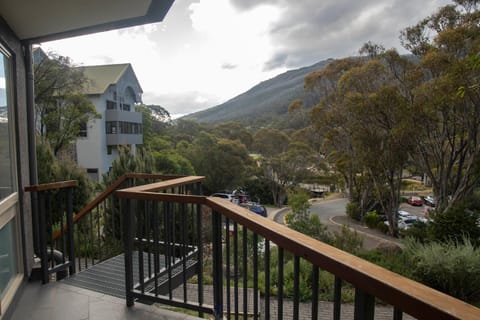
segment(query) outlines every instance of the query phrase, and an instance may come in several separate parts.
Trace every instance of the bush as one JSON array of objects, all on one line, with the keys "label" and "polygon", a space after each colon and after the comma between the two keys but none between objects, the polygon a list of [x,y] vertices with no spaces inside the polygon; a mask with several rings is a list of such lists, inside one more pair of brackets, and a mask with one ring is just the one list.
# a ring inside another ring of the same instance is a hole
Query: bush
[{"label": "bush", "polygon": [[340,232],[334,232],[333,239],[331,244],[337,248],[351,253],[356,255],[362,249],[363,245],[363,240],[364,240],[363,236],[358,234],[354,229],[354,231],[350,230],[347,226],[343,225]]},{"label": "bush", "polygon": [[351,202],[347,204],[346,208],[346,212],[349,217],[355,220],[360,221],[361,221],[361,209],[358,203],[352,202]]},{"label": "bush", "polygon": [[460,242],[466,237],[476,246],[480,246],[480,226],[477,224],[480,218],[479,209],[474,207],[474,202],[470,201],[454,207],[442,213],[435,214],[433,218],[434,221],[429,225],[429,236],[434,240],[445,242],[451,241]]},{"label": "bush", "polygon": [[445,243],[434,242],[426,244],[421,244],[416,241],[411,241],[407,242],[407,249],[411,257],[412,262],[411,265],[413,277],[424,284],[465,301],[470,302],[477,302],[480,298],[480,249],[474,247],[474,246],[468,238],[463,238],[461,242],[449,241]]},{"label": "bush", "polygon": [[365,224],[370,228],[376,228],[378,224],[378,222],[381,222],[381,218],[380,217],[375,210],[374,211],[370,211],[366,213],[365,218]]},{"label": "bush", "polygon": [[389,228],[388,227],[384,222],[384,221],[381,220],[377,223],[376,228],[379,230],[383,233],[385,233],[385,234],[389,232]]}]

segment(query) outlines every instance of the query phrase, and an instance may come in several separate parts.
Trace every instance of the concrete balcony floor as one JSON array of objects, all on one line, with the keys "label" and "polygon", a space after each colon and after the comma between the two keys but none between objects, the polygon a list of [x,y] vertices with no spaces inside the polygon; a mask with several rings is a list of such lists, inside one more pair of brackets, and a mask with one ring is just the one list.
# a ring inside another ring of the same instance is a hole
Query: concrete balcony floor
[{"label": "concrete balcony floor", "polygon": [[192,320],[200,318],[160,308],[158,305],[146,305],[138,303],[129,308],[125,305],[125,300],[108,295],[64,284],[60,282],[53,282],[42,286],[39,281],[26,284],[10,320],[110,320],[140,320],[185,319]]}]

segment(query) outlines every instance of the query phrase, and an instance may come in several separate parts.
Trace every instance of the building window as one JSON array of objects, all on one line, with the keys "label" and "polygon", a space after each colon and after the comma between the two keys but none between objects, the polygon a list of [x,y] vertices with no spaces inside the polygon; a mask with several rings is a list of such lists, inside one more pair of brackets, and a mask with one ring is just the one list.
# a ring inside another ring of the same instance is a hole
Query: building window
[{"label": "building window", "polygon": [[81,137],[87,137],[87,122],[83,122],[79,124],[79,129],[78,136]]},{"label": "building window", "polygon": [[113,151],[115,148],[115,146],[108,145],[107,148],[107,154],[110,155],[111,155]]},{"label": "building window", "polygon": [[117,109],[117,107],[116,102],[109,100],[106,101],[106,106],[107,110],[113,110]]},{"label": "building window", "polygon": [[96,181],[100,180],[99,179],[98,168],[86,168],[87,174],[91,180]]},{"label": "building window", "polygon": [[19,284],[18,279],[21,279],[22,264],[20,263],[21,255],[19,232],[18,201],[16,165],[14,134],[15,130],[14,107],[12,96],[13,90],[15,84],[12,77],[14,72],[10,54],[0,45],[0,177],[1,175],[0,184],[0,299],[3,310],[5,297],[12,293],[17,289]]},{"label": "building window", "polygon": [[126,104],[122,103],[121,106],[121,110],[126,111],[130,111],[131,109],[130,105],[128,104]]},{"label": "building window", "polygon": [[107,121],[106,124],[106,134],[116,134],[117,132],[117,127],[118,125],[116,121]]}]

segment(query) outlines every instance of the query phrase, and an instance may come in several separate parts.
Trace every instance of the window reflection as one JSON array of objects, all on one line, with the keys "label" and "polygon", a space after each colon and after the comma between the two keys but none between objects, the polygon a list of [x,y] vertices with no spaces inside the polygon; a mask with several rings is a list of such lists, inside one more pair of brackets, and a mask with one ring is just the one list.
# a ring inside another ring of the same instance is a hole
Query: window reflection
[{"label": "window reflection", "polygon": [[0,50],[0,200],[2,200],[13,192],[12,175],[13,171],[11,158],[12,152],[11,139],[9,127],[11,110],[8,107],[9,101],[8,97],[9,87],[9,60]]}]

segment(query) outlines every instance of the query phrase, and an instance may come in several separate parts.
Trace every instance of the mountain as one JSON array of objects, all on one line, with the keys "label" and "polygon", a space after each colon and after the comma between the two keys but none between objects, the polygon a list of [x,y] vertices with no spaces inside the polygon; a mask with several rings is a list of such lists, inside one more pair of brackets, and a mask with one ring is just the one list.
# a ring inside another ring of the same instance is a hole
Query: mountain
[{"label": "mountain", "polygon": [[332,59],[328,59],[310,66],[288,71],[268,80],[262,82],[256,85],[247,91],[221,104],[208,109],[187,115],[182,119],[193,120],[199,122],[210,124],[231,121],[237,121],[247,125],[264,124],[286,117],[289,104],[296,99],[302,99],[305,101],[304,108],[309,108],[314,104],[318,102],[318,98],[312,93],[304,91],[304,77],[312,72],[323,69]]}]

